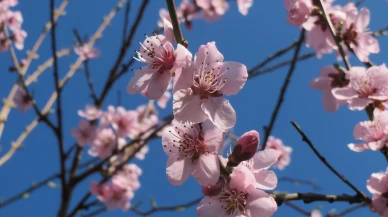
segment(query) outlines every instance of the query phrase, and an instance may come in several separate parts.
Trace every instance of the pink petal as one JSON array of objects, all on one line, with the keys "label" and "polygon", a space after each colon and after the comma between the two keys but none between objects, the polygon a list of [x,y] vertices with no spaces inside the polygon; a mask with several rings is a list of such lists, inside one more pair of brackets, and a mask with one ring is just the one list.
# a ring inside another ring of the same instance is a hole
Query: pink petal
[{"label": "pink petal", "polygon": [[311,88],[318,90],[330,90],[331,88],[331,79],[327,77],[319,77],[317,78],[313,78],[315,79],[311,80],[309,84]]},{"label": "pink petal", "polygon": [[255,155],[253,158],[253,167],[254,171],[265,169],[267,169],[271,166],[278,161],[279,155],[279,151],[278,151],[274,149],[266,149],[264,150],[259,152],[255,154]]},{"label": "pink petal", "polygon": [[385,144],[384,141],[380,140],[381,141],[369,142],[368,144],[369,148],[374,151],[380,150],[380,149],[384,147]]},{"label": "pink petal", "polygon": [[349,101],[349,109],[354,110],[363,110],[369,103],[373,103],[371,102],[373,101],[367,98],[354,98]]},{"label": "pink petal", "polygon": [[311,213],[311,217],[322,217],[321,213],[320,212],[320,211],[315,209],[315,211],[314,209]]},{"label": "pink petal", "polygon": [[171,93],[168,91],[166,91],[157,101],[157,103],[159,107],[164,109],[165,107],[166,109],[166,106],[171,97]]},{"label": "pink petal", "polygon": [[348,144],[349,149],[356,152],[362,152],[366,150],[370,150],[369,149],[368,145],[364,143],[360,144],[356,144],[350,143],[352,144]]},{"label": "pink petal", "polygon": [[218,153],[222,150],[224,143],[224,135],[225,133],[218,129],[210,120],[205,120],[207,121],[202,122],[202,136],[206,145],[206,150],[210,152]]},{"label": "pink petal", "polygon": [[203,102],[202,107],[203,111],[207,114],[209,118],[221,131],[225,132],[234,126],[236,122],[236,114],[233,108],[230,104],[228,100],[224,99],[221,97],[209,97],[208,99]]},{"label": "pink petal", "polygon": [[385,184],[386,179],[384,179],[385,175],[385,173],[380,172],[382,173],[373,173],[367,182],[366,188],[373,194],[381,194],[386,192],[386,182]]},{"label": "pink petal", "polygon": [[249,196],[247,200],[247,203],[246,207],[247,211],[247,216],[264,217],[269,217],[273,215],[276,212],[277,208],[277,204],[273,198],[266,193],[260,190],[250,187],[249,190]]},{"label": "pink petal", "polygon": [[322,102],[324,109],[328,112],[336,112],[338,109],[340,104],[339,102],[333,95],[330,91],[326,91],[324,92],[323,93]]},{"label": "pink petal", "polygon": [[240,165],[234,168],[233,167],[233,171],[230,175],[231,180],[229,184],[230,188],[233,189],[234,189],[239,192],[243,191],[250,186],[254,186],[256,184],[256,180],[254,175],[252,171],[245,166],[240,164]]},{"label": "pink petal", "polygon": [[147,66],[136,71],[135,74],[130,81],[127,87],[127,89],[128,93],[135,94],[140,92],[145,89],[149,82],[154,72],[152,69]]},{"label": "pink petal", "polygon": [[178,91],[183,89],[187,90],[185,89],[191,88],[191,87],[193,83],[193,76],[195,69],[193,64],[188,67],[182,70],[182,72],[177,74],[174,78],[174,81],[173,94]]},{"label": "pink petal", "polygon": [[277,185],[278,180],[276,175],[273,171],[263,170],[255,174],[256,182],[255,187],[258,188],[265,190],[273,190]]},{"label": "pink petal", "polygon": [[221,206],[225,204],[221,203],[217,197],[204,197],[201,201],[199,205],[196,210],[198,217],[224,217],[228,216],[223,206]]},{"label": "pink petal", "polygon": [[222,72],[226,71],[224,75],[222,76],[222,80],[225,76],[226,80],[225,84],[221,90],[222,93],[228,96],[230,95],[234,95],[236,94],[242,89],[246,82],[248,77],[247,69],[245,65],[235,62],[224,62],[216,65],[221,68],[219,70]]},{"label": "pink petal", "polygon": [[173,27],[169,20],[168,20],[164,18],[163,17],[164,31],[164,36],[166,37],[167,41],[171,43],[173,46],[174,42],[174,36]]},{"label": "pink petal", "polygon": [[216,184],[218,180],[220,175],[220,171],[218,159],[217,155],[213,154],[202,154],[193,166],[193,170],[192,174],[193,176],[199,184],[203,186],[214,185]]},{"label": "pink petal", "polygon": [[192,124],[197,123],[203,122],[204,121],[208,118],[204,111],[203,111],[201,107],[202,101],[199,96],[193,95],[191,89],[183,89],[173,94],[173,109],[174,117],[177,121],[185,123],[187,122]]},{"label": "pink petal", "polygon": [[370,11],[366,8],[362,8],[359,13],[356,19],[355,24],[355,30],[358,32],[364,32],[367,28],[369,24],[370,20]]},{"label": "pink petal", "polygon": [[[379,195],[377,195],[372,198],[372,202],[371,207],[374,212],[386,212],[387,208],[387,199]],[[384,217],[385,217],[385,215],[381,215]]]},{"label": "pink petal", "polygon": [[352,99],[358,97],[358,93],[351,87],[344,87],[342,88],[336,88],[332,89],[332,93],[335,98],[339,100],[345,100]]},{"label": "pink petal", "polygon": [[187,180],[188,176],[190,175],[192,171],[192,167],[191,160],[187,158],[179,158],[178,155],[171,155],[168,159],[166,168],[166,172],[169,182],[173,185],[180,185]]},{"label": "pink petal", "polygon": [[209,42],[205,45],[201,45],[196,54],[194,60],[195,63],[194,64],[196,69],[198,70],[200,66],[201,68],[202,66],[202,62],[204,65],[208,63],[222,62],[224,58],[222,54],[220,53],[216,47],[215,42]]},{"label": "pink petal", "polygon": [[147,95],[150,99],[154,99],[152,100],[158,99],[164,94],[168,87],[171,76],[172,75],[167,72],[163,72],[165,73],[154,73],[150,80],[149,85],[148,83]]},{"label": "pink petal", "polygon": [[[179,45],[178,43],[177,48],[174,52],[175,59],[174,66],[170,71],[174,72],[174,70],[177,74],[177,70],[179,67],[179,71],[181,70],[180,68],[184,68],[190,66],[192,58],[192,55],[189,50],[188,50],[183,46],[180,43]],[[192,78],[189,79],[192,81]]]}]

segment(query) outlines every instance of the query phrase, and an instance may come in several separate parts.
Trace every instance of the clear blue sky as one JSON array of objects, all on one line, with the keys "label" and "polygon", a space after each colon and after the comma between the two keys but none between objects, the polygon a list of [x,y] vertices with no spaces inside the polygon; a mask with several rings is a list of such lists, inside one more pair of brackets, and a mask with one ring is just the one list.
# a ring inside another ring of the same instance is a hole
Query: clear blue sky
[{"label": "clear blue sky", "polygon": [[[365,184],[371,173],[386,169],[386,163],[382,155],[376,152],[354,153],[347,148],[348,143],[354,142],[352,133],[355,123],[368,119],[364,112],[351,112],[345,106],[335,113],[326,113],[321,104],[321,93],[310,89],[308,82],[318,75],[322,67],[336,62],[334,55],[327,55],[319,60],[314,58],[297,65],[289,90],[272,134],[280,138],[293,149],[291,165],[283,171],[275,171],[280,176],[288,176],[300,179],[315,180],[323,188],[320,193],[340,194],[344,193],[353,194],[351,190],[321,164],[290,124],[290,120],[296,120],[327,159],[354,184],[366,192]],[[250,68],[277,50],[286,46],[298,37],[300,30],[287,24],[285,19],[286,15],[282,0],[272,1],[256,1],[246,17],[239,14],[235,3],[230,3],[230,9],[221,20],[211,23],[200,20],[193,21],[193,30],[183,30],[184,37],[188,39],[190,51],[194,54],[200,45],[212,41],[216,41],[217,46],[227,60],[237,61],[246,64]],[[31,184],[59,171],[57,145],[56,140],[51,131],[42,124],[26,139],[23,149],[18,151],[11,161],[0,167],[0,198],[8,198]],[[253,128],[262,133],[263,126],[267,124],[288,68],[286,67],[248,81],[245,87],[238,95],[229,98],[237,114],[237,123],[234,130],[237,136]],[[165,175],[165,165],[167,158],[163,152],[160,139],[150,142],[150,152],[144,162],[137,162],[143,170],[143,174],[140,178],[142,185],[132,202],[145,201],[140,209],[147,210],[149,206],[148,197],[153,196],[159,205],[172,205],[188,201],[201,195],[200,187],[192,178],[181,187],[170,186]],[[64,48],[72,45],[74,38],[71,30],[76,27],[82,35],[91,35],[118,0],[84,0],[70,2],[64,17],[60,18],[58,28],[58,48]],[[109,28],[103,34],[103,38],[95,44],[102,52],[101,57],[90,62],[90,68],[96,88],[100,92],[104,81],[117,55],[121,40],[121,31],[124,11],[120,11]],[[46,187],[34,193],[27,198],[0,210],[0,216],[9,217],[42,216],[55,216],[58,209],[60,190]],[[91,101],[83,72],[79,70],[63,91],[64,111],[65,143],[67,147],[73,144],[74,138],[70,136],[70,129],[78,124],[79,118],[75,112]],[[26,49],[31,48],[49,17],[49,5],[47,0],[21,1],[17,8],[22,11],[24,18],[23,28],[29,33],[25,45]],[[35,116],[32,110],[23,115],[13,109],[1,141],[2,154]],[[138,49],[137,40],[143,40],[143,33],[151,34],[159,17],[159,9],[165,7],[165,1],[152,0],[141,23],[131,50]],[[131,76],[127,73],[114,87],[104,105],[116,104],[116,90],[122,90],[122,104],[128,109],[134,109],[139,105],[147,102],[147,98],[125,94],[125,88]],[[382,0],[368,0],[365,4],[372,12],[370,29],[375,30],[387,26],[386,11],[388,7],[387,2]],[[43,106],[53,90],[52,68],[39,77],[39,83],[31,86],[39,106]],[[8,53],[1,53],[0,58],[0,96],[5,97],[16,78],[16,74],[11,74],[7,70],[12,64]],[[388,61],[388,37],[380,37],[381,54],[371,56],[371,60],[378,65]],[[29,73],[45,60],[51,56],[50,41],[47,39],[39,51],[39,60],[34,62],[30,68]],[[347,204],[341,203],[332,204],[320,202],[302,206],[308,210],[321,205],[325,213],[334,208],[340,210],[347,208]],[[279,183],[277,191],[306,192],[312,191],[311,187],[299,187],[286,183]],[[195,207],[182,212],[156,213],[155,217],[196,216]],[[73,52],[70,56],[60,59],[60,71],[61,77],[67,72],[70,64],[78,58]],[[90,179],[76,189],[72,205],[87,191]],[[274,216],[300,216],[300,214],[283,205]],[[100,216],[136,216],[132,213],[115,210]],[[365,208],[351,215],[355,217],[374,216]],[[133,0],[131,18],[133,20],[140,1]],[[171,101],[167,109],[159,111],[162,118],[171,112]],[[350,62],[354,65],[361,65],[356,58],[352,57]],[[303,46],[302,53],[312,51]],[[346,0],[338,0],[338,4],[344,4]],[[18,52],[19,58],[24,56],[24,52]],[[127,60],[134,54],[130,50]],[[83,160],[88,160],[89,156],[85,154]]]}]

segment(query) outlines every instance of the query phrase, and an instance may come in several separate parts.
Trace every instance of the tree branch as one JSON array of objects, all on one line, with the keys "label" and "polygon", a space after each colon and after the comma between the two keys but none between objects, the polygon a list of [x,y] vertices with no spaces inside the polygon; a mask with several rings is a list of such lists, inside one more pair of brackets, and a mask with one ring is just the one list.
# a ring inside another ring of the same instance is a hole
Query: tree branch
[{"label": "tree branch", "polygon": [[271,133],[278,114],[282,104],[284,100],[284,96],[286,92],[292,76],[295,69],[296,64],[302,44],[304,40],[304,36],[305,32],[304,30],[301,30],[299,39],[297,45],[296,44],[295,50],[292,61],[290,67],[283,84],[278,98],[277,103],[272,113],[269,125],[267,125],[264,129],[264,140],[262,144],[261,150],[265,150],[266,144]]},{"label": "tree branch", "polygon": [[366,202],[369,203],[371,202],[370,198],[368,197],[361,191],[351,183],[342,175],[331,166],[327,161],[318,151],[313,144],[301,129],[297,124],[295,121],[291,121],[291,123],[296,130],[297,130],[302,137],[302,141],[306,142],[310,148],[311,148],[314,153],[325,166],[334,174],[340,179],[347,185],[357,193],[356,197],[360,198],[361,200]]},{"label": "tree branch", "polygon": [[184,39],[183,35],[182,34],[179,22],[176,11],[175,4],[174,0],[166,0],[167,5],[169,13],[173,27],[174,35],[177,42],[187,48],[188,46],[188,41]]}]

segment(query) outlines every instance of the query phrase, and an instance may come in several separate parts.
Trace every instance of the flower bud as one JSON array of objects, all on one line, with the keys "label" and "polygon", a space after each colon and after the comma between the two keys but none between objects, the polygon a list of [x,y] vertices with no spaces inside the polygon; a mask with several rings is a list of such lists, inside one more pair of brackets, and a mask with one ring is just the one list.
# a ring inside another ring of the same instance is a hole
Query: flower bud
[{"label": "flower bud", "polygon": [[232,153],[229,155],[228,160],[227,166],[232,167],[236,167],[240,162],[248,160],[252,158],[255,154],[258,148],[259,144],[259,134],[257,131],[253,130],[242,135],[237,141]]}]

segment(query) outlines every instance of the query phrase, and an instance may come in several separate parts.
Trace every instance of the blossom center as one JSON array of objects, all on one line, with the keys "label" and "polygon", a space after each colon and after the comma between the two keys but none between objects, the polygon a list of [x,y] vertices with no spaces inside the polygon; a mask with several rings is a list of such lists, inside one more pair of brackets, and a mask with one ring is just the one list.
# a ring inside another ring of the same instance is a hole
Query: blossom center
[{"label": "blossom center", "polygon": [[344,73],[330,73],[329,75],[328,73],[328,78],[329,76],[332,80],[331,81],[331,87],[333,88],[340,87],[344,87],[348,85],[349,84],[349,80],[346,79],[344,75]]},{"label": "blossom center", "polygon": [[377,89],[372,86],[374,86],[372,81],[370,78],[366,77],[360,77],[362,78],[358,78],[355,85],[353,85],[355,90],[356,90],[361,98],[366,98],[371,95],[375,93],[376,93]]},{"label": "blossom center", "polygon": [[248,194],[243,192],[238,192],[234,189],[229,191],[228,190],[224,190],[221,194],[220,198],[220,202],[221,202],[227,205],[222,205],[228,215],[232,215],[238,210],[241,214],[245,214],[245,207],[247,203]]},{"label": "blossom center", "polygon": [[208,99],[209,95],[211,97],[220,97],[223,95],[221,90],[224,86],[228,80],[224,77],[222,77],[229,68],[228,67],[225,71],[221,71],[221,67],[213,68],[211,70],[207,69],[210,65],[202,63],[199,70],[196,69],[194,73],[194,79],[193,86],[190,88],[194,91],[192,92],[196,95],[199,95],[201,99]]}]

